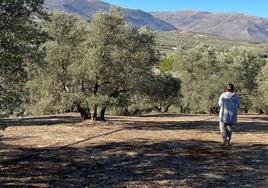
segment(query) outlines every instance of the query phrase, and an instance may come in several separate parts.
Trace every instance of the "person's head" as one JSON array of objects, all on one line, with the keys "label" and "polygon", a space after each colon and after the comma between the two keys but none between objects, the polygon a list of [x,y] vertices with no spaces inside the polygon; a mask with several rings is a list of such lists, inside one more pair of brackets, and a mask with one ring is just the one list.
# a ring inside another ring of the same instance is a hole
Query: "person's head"
[{"label": "person's head", "polygon": [[232,83],[228,83],[226,86],[226,91],[230,92],[234,92],[235,90],[234,85]]}]

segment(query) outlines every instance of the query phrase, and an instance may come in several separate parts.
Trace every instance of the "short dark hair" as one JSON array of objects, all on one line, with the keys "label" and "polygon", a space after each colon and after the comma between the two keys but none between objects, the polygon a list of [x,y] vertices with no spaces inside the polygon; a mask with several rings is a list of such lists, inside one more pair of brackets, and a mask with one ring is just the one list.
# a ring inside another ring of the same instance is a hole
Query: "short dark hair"
[{"label": "short dark hair", "polygon": [[226,86],[227,91],[232,92],[236,91],[235,90],[234,85],[232,83],[228,83]]}]

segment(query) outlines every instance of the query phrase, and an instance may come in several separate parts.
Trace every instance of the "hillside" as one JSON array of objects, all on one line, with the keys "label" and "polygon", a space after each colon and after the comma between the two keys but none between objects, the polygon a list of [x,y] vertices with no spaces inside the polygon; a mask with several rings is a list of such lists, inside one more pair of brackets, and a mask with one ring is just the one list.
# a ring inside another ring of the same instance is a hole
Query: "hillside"
[{"label": "hillside", "polygon": [[193,32],[175,31],[173,32],[158,32],[157,35],[157,41],[158,49],[162,52],[166,53],[171,52],[179,48],[187,49],[196,45],[201,44],[209,45],[222,50],[229,49],[233,47],[244,47],[254,49],[260,52],[261,54],[266,55],[268,54],[268,43],[255,43],[247,41],[239,40],[241,41],[219,38],[219,37],[207,34]]},{"label": "hillside", "polygon": [[223,38],[239,40],[245,40],[259,42],[268,42],[268,19],[236,13],[214,13],[199,11],[178,11],[174,12],[154,12],[150,14],[169,23],[181,30],[197,32],[210,34],[218,36]]},{"label": "hillside", "polygon": [[[102,11],[107,11],[111,5],[102,1],[96,0],[45,0],[45,6],[49,11],[60,10],[77,14],[86,17],[90,17],[94,16],[97,12]],[[128,23],[136,27],[147,26],[154,30],[159,31],[167,31],[176,30],[176,27],[155,17],[150,14],[140,10],[127,9],[123,9],[124,12],[126,16]]]}]

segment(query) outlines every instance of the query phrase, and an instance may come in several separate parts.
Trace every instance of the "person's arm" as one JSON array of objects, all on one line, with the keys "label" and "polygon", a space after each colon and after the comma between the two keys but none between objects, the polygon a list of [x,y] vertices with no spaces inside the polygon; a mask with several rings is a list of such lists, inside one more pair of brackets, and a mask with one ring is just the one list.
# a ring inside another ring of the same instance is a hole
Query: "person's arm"
[{"label": "person's arm", "polygon": [[222,103],[223,103],[222,99],[222,95],[221,95],[218,101],[218,105],[221,107],[222,107]]}]

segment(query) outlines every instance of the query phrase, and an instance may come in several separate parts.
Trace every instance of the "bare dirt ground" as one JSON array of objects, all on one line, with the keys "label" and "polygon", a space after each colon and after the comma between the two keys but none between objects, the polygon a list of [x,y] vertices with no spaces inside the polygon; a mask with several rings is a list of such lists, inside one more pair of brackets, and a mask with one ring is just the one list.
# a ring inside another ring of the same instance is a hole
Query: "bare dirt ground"
[{"label": "bare dirt ground", "polygon": [[122,117],[112,116],[104,123],[82,122],[77,114],[67,114],[59,116],[52,116],[18,119],[0,120],[0,124],[5,124],[9,126],[4,132],[0,132],[0,187],[139,187],[268,187],[268,116],[240,116],[239,121],[234,131],[231,147],[224,148],[221,144],[221,138],[218,128],[217,116],[195,115],[150,115],[139,117]]}]

